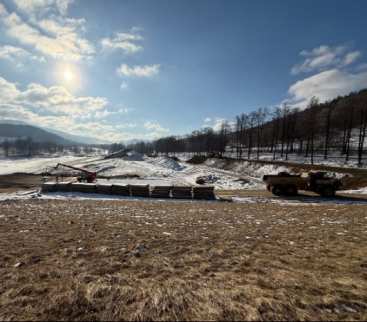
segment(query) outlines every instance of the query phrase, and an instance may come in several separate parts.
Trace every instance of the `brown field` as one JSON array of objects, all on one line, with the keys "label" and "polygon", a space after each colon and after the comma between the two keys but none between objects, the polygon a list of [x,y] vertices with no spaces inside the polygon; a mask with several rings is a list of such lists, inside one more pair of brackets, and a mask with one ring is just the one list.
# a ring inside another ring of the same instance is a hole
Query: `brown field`
[{"label": "brown field", "polygon": [[24,174],[11,174],[7,175],[0,175],[0,193],[5,193],[32,188],[39,188],[42,182],[42,178],[40,175]]},{"label": "brown field", "polygon": [[367,320],[367,205],[310,205],[244,204],[221,202],[94,201],[25,200],[0,202],[0,320],[241,320]]}]

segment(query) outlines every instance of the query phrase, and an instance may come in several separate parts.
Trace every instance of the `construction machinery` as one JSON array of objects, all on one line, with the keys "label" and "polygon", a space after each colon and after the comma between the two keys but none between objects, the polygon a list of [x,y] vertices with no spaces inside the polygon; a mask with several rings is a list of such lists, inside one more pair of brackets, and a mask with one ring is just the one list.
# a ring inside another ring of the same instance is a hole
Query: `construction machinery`
[{"label": "construction machinery", "polygon": [[77,178],[78,183],[79,182],[83,182],[92,183],[96,181],[96,179],[97,173],[92,171],[87,170],[82,168],[77,167],[61,163],[58,163],[55,168],[56,169],[58,169],[60,166],[72,169],[77,171],[81,173],[80,174]]},{"label": "construction machinery", "polygon": [[267,190],[272,192],[275,195],[284,195],[288,196],[297,195],[298,190],[312,191],[324,197],[331,197],[335,196],[336,191],[340,189],[342,185],[341,180],[328,176],[326,172],[311,172],[305,173],[298,175],[292,175],[286,172],[281,172],[276,175],[264,175],[263,180],[266,184]]}]

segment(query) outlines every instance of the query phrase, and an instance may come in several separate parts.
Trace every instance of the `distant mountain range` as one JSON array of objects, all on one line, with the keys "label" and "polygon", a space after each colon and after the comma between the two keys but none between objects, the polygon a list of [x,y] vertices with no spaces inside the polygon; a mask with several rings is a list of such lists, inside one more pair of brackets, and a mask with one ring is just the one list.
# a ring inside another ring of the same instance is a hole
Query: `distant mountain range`
[{"label": "distant mountain range", "polygon": [[59,144],[67,145],[82,144],[103,144],[108,142],[89,137],[83,136],[74,135],[66,133],[52,129],[46,128],[42,128],[32,125],[26,123],[21,121],[13,120],[0,120],[0,138],[11,138],[30,137],[36,142],[53,142]]},{"label": "distant mountain range", "polygon": [[52,142],[57,144],[70,145],[76,144],[76,142],[67,139],[55,134],[34,126],[23,124],[18,124],[0,123],[0,138],[23,138],[30,137],[33,141],[38,142]]},{"label": "distant mountain range", "polygon": [[65,139],[75,142],[83,144],[109,144],[110,142],[105,141],[90,137],[85,136],[75,135],[70,134],[60,131],[52,129],[46,128],[44,129],[47,131],[53,133],[64,138]]}]

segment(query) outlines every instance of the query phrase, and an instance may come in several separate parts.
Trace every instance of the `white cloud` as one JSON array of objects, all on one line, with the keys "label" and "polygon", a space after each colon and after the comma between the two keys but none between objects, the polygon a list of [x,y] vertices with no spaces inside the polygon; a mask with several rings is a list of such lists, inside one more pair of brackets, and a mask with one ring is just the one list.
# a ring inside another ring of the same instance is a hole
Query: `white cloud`
[{"label": "white cloud", "polygon": [[303,50],[299,55],[306,58],[303,62],[292,67],[291,72],[294,75],[305,72],[310,72],[326,70],[331,68],[340,67],[346,66],[351,64],[357,60],[360,56],[360,52],[356,51],[350,52],[346,52],[348,51],[347,47],[343,46],[338,46],[334,47],[323,45],[322,46],[315,48],[310,51]]},{"label": "white cloud", "polygon": [[333,99],[339,95],[346,95],[353,91],[357,91],[367,87],[367,71],[363,71],[354,73],[337,69],[332,69],[330,70],[324,71],[312,76],[299,81],[290,86],[288,92],[290,96],[289,101],[292,105],[296,105],[301,107],[305,107],[311,98],[315,96],[322,102]]},{"label": "white cloud", "polygon": [[353,63],[361,56],[361,52],[359,51],[353,51],[355,52],[351,52],[345,55],[343,63],[344,66],[349,65]]},{"label": "white cloud", "polygon": [[[89,59],[96,53],[94,47],[87,39],[83,38],[81,34],[85,31],[85,19],[79,19],[69,18],[62,15],[53,13],[47,17],[43,17],[44,13],[50,12],[49,8],[57,8],[56,13],[66,13],[67,5],[71,2],[67,1],[35,1],[37,2],[19,0],[18,5],[25,13],[24,17],[28,17],[27,21],[22,18],[15,12],[2,14],[1,22],[7,36],[11,37],[23,45],[29,46],[40,53],[57,59],[72,60]],[[38,11],[37,8],[44,8]]]},{"label": "white cloud", "polygon": [[8,45],[3,45],[5,46],[0,46],[0,59],[4,59],[13,60],[16,58],[22,57],[30,55],[31,54],[27,51],[19,47],[16,47]]},{"label": "white cloud", "polygon": [[[16,84],[12,83],[1,77],[0,78],[0,119],[14,119],[21,120],[36,125],[44,127],[51,127],[61,131],[66,131],[73,134],[92,136],[102,138],[109,141],[119,141],[124,137],[122,133],[110,124],[106,124],[98,120],[98,116],[105,117],[109,112],[107,109],[108,102],[106,98],[98,97],[90,97],[74,96],[65,89],[61,87],[48,87],[38,84],[29,84],[23,91],[18,88]],[[94,116],[91,120],[81,121],[84,115],[93,114]],[[127,112],[121,107],[117,112],[122,113]]]},{"label": "white cloud", "polygon": [[5,59],[14,62],[20,61],[18,60],[30,59],[35,61],[44,62],[46,61],[44,57],[42,56],[37,56],[32,54],[28,51],[22,48],[9,45],[3,45],[5,46],[0,46],[0,59]]},{"label": "white cloud", "polygon": [[153,139],[161,137],[168,134],[171,131],[167,128],[165,128],[161,126],[158,122],[148,121],[147,120],[144,124],[144,128],[145,128],[150,131],[149,132],[146,136],[148,138]]},{"label": "white cloud", "polygon": [[206,128],[208,127],[212,128],[216,132],[221,130],[222,126],[227,123],[229,126],[233,126],[235,122],[231,121],[226,120],[228,119],[217,117],[214,118],[208,117],[204,119],[204,123],[202,126],[202,128]]},{"label": "white cloud", "polygon": [[25,91],[19,93],[17,100],[20,103],[42,113],[56,115],[68,115],[72,117],[77,117],[86,113],[104,109],[108,103],[107,99],[102,97],[80,97],[72,95],[68,90],[61,86],[56,86],[46,87],[39,84],[32,83],[27,86]]},{"label": "white cloud", "polygon": [[130,32],[132,33],[125,33],[119,32],[115,34],[113,38],[103,38],[101,41],[102,48],[106,50],[106,49],[117,50],[117,49],[121,50],[126,54],[132,54],[137,52],[143,50],[142,46],[136,43],[144,39],[143,38],[142,36],[136,33]]},{"label": "white cloud", "polygon": [[154,76],[158,74],[160,69],[160,65],[159,64],[149,65],[137,66],[133,66],[131,67],[126,64],[122,64],[117,70],[117,74],[120,76],[133,77],[146,77],[146,78]]},{"label": "white cloud", "polygon": [[13,0],[19,10],[23,11],[25,13],[33,15],[37,14],[38,15],[42,14],[43,15],[49,13],[57,13],[62,15],[66,15],[69,6],[74,0]]},{"label": "white cloud", "polygon": [[64,88],[59,86],[47,87],[39,84],[31,83],[22,91],[17,84],[8,81],[0,76],[0,119],[10,119],[23,121],[27,123],[46,128],[51,128],[77,135],[81,135],[99,138],[111,142],[119,142],[124,140],[139,139],[154,139],[166,135],[170,131],[156,122],[149,121],[139,125],[135,123],[119,120],[117,124],[115,117],[123,116],[131,112],[134,109],[128,107],[120,106],[111,107],[107,99],[102,97],[91,97],[75,96],[70,93]]},{"label": "white cloud", "polygon": [[84,113],[82,114],[77,117],[83,120],[88,119],[102,120],[110,117],[114,117],[120,115],[125,115],[131,112],[133,109],[125,107],[121,107],[123,108],[118,108],[117,110],[113,110],[105,109],[92,111],[89,113]]},{"label": "white cloud", "polygon": [[9,13],[8,12],[2,3],[0,3],[0,17],[5,16]]}]

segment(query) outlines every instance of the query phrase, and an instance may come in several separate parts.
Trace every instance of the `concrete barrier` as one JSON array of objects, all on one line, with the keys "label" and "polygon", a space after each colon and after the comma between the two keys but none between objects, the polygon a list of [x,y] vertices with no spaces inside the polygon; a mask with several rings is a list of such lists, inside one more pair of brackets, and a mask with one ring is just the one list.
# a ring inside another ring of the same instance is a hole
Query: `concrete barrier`
[{"label": "concrete barrier", "polygon": [[150,192],[149,185],[129,185],[131,196],[138,197],[150,197]]},{"label": "concrete barrier", "polygon": [[193,198],[195,199],[210,200],[215,200],[214,187],[193,187]]},{"label": "concrete barrier", "polygon": [[149,185],[117,185],[78,183],[64,182],[47,182],[42,184],[41,191],[44,192],[76,192],[91,193],[108,194],[124,196],[142,197],[184,199],[193,199],[212,200],[216,199],[214,192],[214,187],[202,186],[195,187],[187,186],[154,186],[150,189]]},{"label": "concrete barrier", "polygon": [[51,182],[45,182],[47,183],[43,183],[41,188],[41,192],[55,192],[57,188],[55,183]]},{"label": "concrete barrier", "polygon": [[72,188],[71,189],[72,183],[66,182],[60,182],[55,185],[55,191],[60,192],[70,192]]},{"label": "concrete barrier", "polygon": [[111,194],[112,192],[112,185],[97,184],[96,187],[96,192],[102,194]]},{"label": "concrete barrier", "polygon": [[72,183],[71,187],[71,191],[74,192],[92,193],[96,193],[96,186],[95,184],[81,183]]},{"label": "concrete barrier", "polygon": [[153,186],[151,190],[151,197],[154,198],[170,198],[171,196],[171,194],[172,186]]},{"label": "concrete barrier", "polygon": [[182,199],[192,199],[192,187],[190,186],[173,186],[172,191],[172,196],[173,198]]},{"label": "concrete barrier", "polygon": [[130,191],[129,186],[125,185],[112,185],[111,188],[111,194],[114,194],[124,196],[130,196]]}]

